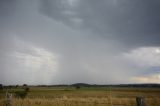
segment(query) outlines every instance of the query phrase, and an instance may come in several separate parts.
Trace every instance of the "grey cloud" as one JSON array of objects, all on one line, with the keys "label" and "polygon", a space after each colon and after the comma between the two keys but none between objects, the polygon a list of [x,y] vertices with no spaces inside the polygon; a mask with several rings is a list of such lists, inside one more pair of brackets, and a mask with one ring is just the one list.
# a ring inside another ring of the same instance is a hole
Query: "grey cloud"
[{"label": "grey cloud", "polygon": [[[126,42],[129,47],[139,46],[143,46],[147,45],[148,46],[153,45],[151,46],[159,45],[160,36],[159,38],[160,18],[159,12],[160,6],[160,2],[157,0],[150,1],[150,0],[118,0],[101,0],[101,2],[100,2],[96,0],[80,0],[78,1],[78,5],[73,8],[67,8],[66,4],[62,4],[59,0],[53,1],[49,0],[41,2],[41,6],[40,9],[42,13],[50,17],[63,22],[66,24],[69,24],[72,28],[72,24],[68,21],[74,17],[83,20],[83,24],[82,24],[81,28],[86,28],[96,33],[97,33],[97,35],[107,39],[113,39],[117,41],[122,42],[126,45]],[[70,15],[62,14],[66,11],[74,13]]]},{"label": "grey cloud", "polygon": [[[130,78],[135,75],[138,75],[144,72],[138,72],[142,69],[133,66],[126,62],[121,55],[125,50],[134,49],[129,47],[138,47],[143,45],[147,46],[159,44],[159,23],[159,17],[158,13],[159,5],[159,1],[154,1],[150,2],[149,0],[143,1],[136,0],[132,1],[126,0],[101,0],[101,2],[94,0],[77,0],[77,3],[72,5],[65,0],[34,0],[17,0],[13,1],[9,0],[1,0],[0,3],[0,61],[0,83],[11,84],[20,83],[24,83],[25,79],[30,84],[38,84],[50,80],[50,84],[66,84],[80,82],[104,84],[109,83],[128,83]],[[52,54],[59,55],[56,61],[58,65],[56,72],[48,69],[46,64],[45,68],[36,69],[40,73],[44,73],[44,70],[54,75],[52,79],[47,78],[48,75],[37,74],[31,66],[23,67],[26,60],[27,60],[25,56],[37,57],[39,56],[31,47],[44,50]],[[24,55],[24,58],[18,58],[14,56],[8,56],[15,52],[20,55]],[[32,82],[28,78],[32,72]],[[45,78],[39,80],[42,75]],[[22,76],[18,76],[20,72]],[[21,63],[19,65],[15,62]]]}]

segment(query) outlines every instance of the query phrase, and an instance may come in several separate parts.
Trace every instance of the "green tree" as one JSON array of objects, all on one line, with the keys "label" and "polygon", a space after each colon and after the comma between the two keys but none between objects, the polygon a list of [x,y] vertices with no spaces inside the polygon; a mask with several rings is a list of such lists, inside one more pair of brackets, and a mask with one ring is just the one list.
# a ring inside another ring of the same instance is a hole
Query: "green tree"
[{"label": "green tree", "polygon": [[4,89],[3,88],[3,85],[1,83],[0,85],[0,90]]}]

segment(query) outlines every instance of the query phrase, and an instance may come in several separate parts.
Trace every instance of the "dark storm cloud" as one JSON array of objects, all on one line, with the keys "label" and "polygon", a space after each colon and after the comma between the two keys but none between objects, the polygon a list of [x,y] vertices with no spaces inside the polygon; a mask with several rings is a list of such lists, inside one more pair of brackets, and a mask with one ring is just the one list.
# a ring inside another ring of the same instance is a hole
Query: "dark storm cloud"
[{"label": "dark storm cloud", "polygon": [[[40,11],[44,14],[59,21],[61,21],[72,26],[71,22],[72,18],[77,18],[82,20],[83,22],[81,28],[86,28],[92,30],[92,31],[97,33],[97,35],[103,37],[107,39],[112,39],[117,40],[121,42],[123,42],[129,46],[152,46],[159,45],[160,35],[159,37],[160,31],[160,16],[159,12],[160,8],[160,2],[157,0],[105,0],[101,0],[100,2],[96,0],[75,0],[79,3],[75,6],[71,7],[70,5],[59,0],[51,1],[53,0],[46,0],[41,2],[41,4]],[[71,0],[67,0],[70,1],[71,3]]]},{"label": "dark storm cloud", "polygon": [[[149,63],[154,66],[159,66],[159,58],[160,48],[155,47],[151,48],[146,48],[149,46],[159,45],[159,16],[158,12],[159,8],[159,1],[157,0],[152,1],[146,0],[102,0],[100,1],[94,0],[23,0],[0,0],[0,83],[9,84],[21,84],[25,83],[30,84],[68,84],[80,82],[103,84],[116,83],[128,83],[133,76],[143,74],[145,68],[136,66],[139,62],[139,58],[145,67]],[[136,65],[131,65],[126,58],[126,56],[130,60],[134,60]],[[144,48],[138,48],[142,46],[147,46]],[[137,47],[135,49],[131,47]]]}]

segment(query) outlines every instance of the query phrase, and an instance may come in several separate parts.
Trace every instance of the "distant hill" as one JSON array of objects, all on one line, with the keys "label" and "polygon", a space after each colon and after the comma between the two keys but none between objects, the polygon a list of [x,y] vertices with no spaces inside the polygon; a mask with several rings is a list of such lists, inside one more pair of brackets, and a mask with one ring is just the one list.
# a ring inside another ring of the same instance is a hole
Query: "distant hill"
[{"label": "distant hill", "polygon": [[76,83],[71,85],[72,86],[78,86],[85,87],[94,86],[89,84],[83,83]]},{"label": "distant hill", "polygon": [[[114,85],[110,84],[109,85],[105,84],[107,85],[103,84],[105,85],[94,84],[80,83],[73,83],[75,84],[67,85],[63,84],[55,85],[27,85],[29,86],[33,86],[37,87],[35,86],[40,87],[63,87],[70,86],[77,87],[75,86],[84,87],[145,87],[148,88],[146,87],[150,88],[148,87],[153,88],[160,88],[160,84],[149,84],[151,83],[145,84],[118,84]],[[18,85],[4,85],[0,84],[2,86],[5,88],[6,87],[13,88],[11,87],[15,87]],[[19,86],[20,88],[20,85]]]},{"label": "distant hill", "polygon": [[110,85],[104,85],[92,84],[80,83],[76,83],[69,86],[75,86],[88,87],[153,87],[156,88],[154,87],[160,88],[160,84],[124,84]]}]

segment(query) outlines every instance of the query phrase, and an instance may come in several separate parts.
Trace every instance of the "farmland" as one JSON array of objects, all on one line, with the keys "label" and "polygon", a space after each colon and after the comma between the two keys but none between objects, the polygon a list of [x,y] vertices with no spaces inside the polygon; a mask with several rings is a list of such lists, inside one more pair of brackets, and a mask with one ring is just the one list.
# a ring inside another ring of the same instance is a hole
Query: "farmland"
[{"label": "farmland", "polygon": [[[30,89],[26,97],[23,99],[13,96],[13,106],[136,106],[136,97],[145,97],[146,102],[148,106],[160,106],[160,89],[158,88],[138,88],[118,87],[81,87],[80,89],[76,89],[75,87],[66,86],[64,87],[30,87]],[[0,91],[0,106],[5,106],[5,95],[6,89],[4,89]],[[7,91],[10,92],[14,95],[14,92],[22,90],[22,88],[18,87],[20,88],[12,88]]]}]

